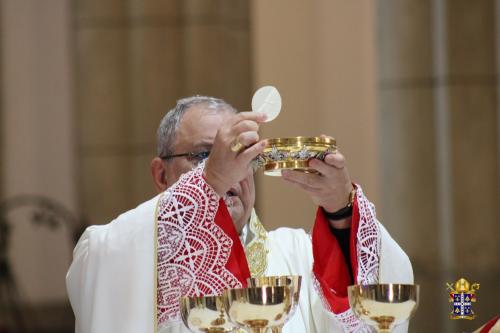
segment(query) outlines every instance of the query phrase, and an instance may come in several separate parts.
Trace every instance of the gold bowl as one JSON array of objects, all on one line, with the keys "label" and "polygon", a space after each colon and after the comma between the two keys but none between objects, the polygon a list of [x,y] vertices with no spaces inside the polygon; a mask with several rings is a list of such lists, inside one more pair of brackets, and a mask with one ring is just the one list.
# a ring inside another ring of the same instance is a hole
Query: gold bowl
[{"label": "gold bowl", "polygon": [[180,301],[180,307],[182,319],[186,327],[194,333],[226,333],[233,332],[237,327],[229,321],[224,306],[223,296],[202,296],[200,297],[182,297]]},{"label": "gold bowl", "polygon": [[252,277],[247,279],[248,287],[278,286],[283,286],[290,287],[293,297],[294,305],[294,309],[299,300],[301,284],[302,277],[299,274],[294,276],[270,276]]},{"label": "gold bowl", "polygon": [[[252,277],[247,279],[248,287],[280,286],[284,286],[289,287],[292,294],[292,307],[289,314],[284,322],[287,322],[294,314],[298,305],[300,293],[302,276],[298,275],[294,276],[270,276]],[[277,333],[281,332],[283,327],[284,323],[282,325],[276,326],[272,328],[272,333]]]},{"label": "gold bowl", "polygon": [[263,153],[258,156],[256,160],[257,166],[263,168],[266,175],[273,176],[281,176],[281,171],[286,169],[299,171],[307,173],[319,173],[314,169],[309,167],[309,160],[315,158],[323,160],[326,154],[336,151],[336,140],[331,138],[323,137],[300,137],[280,138],[267,139],[267,145]]},{"label": "gold bowl", "polygon": [[231,321],[238,326],[247,330],[253,333],[264,333],[271,329],[282,327],[292,313],[293,298],[293,294],[289,287],[285,286],[265,286],[261,287],[252,287],[240,289],[232,289],[226,290],[224,294],[225,306],[226,311]]},{"label": "gold bowl", "polygon": [[403,323],[410,319],[417,309],[419,300],[419,285],[397,284],[375,284],[373,285],[356,285],[348,287],[348,295],[350,306],[356,316],[367,324],[376,328],[378,332],[382,332],[387,333],[392,331],[394,327]]}]

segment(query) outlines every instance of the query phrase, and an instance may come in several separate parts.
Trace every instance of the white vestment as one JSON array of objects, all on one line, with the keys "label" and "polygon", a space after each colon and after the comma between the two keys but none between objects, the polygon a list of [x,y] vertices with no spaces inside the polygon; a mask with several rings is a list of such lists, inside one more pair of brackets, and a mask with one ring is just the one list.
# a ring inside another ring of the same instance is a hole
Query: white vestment
[{"label": "white vestment", "polygon": [[[67,274],[67,286],[69,297],[76,319],[75,333],[123,333],[154,332],[156,327],[156,254],[157,244],[155,222],[157,206],[160,196],[158,196],[123,214],[109,224],[89,227],[83,234],[75,248],[73,262]],[[298,309],[293,317],[283,328],[283,333],[369,332],[355,320],[350,310],[337,316],[327,310],[318,290],[312,272],[313,259],[311,237],[302,229],[281,228],[267,233],[266,244],[267,252],[267,265],[264,272],[266,276],[289,275],[299,275],[303,277]],[[376,222],[378,228],[377,263],[359,257],[360,267],[356,283],[413,283],[413,273],[409,259],[387,232],[382,225]],[[162,333],[190,332],[179,322],[158,331]],[[378,276],[365,279],[361,275],[370,270],[369,265],[376,265]],[[395,332],[407,332],[407,325],[402,325]]]}]

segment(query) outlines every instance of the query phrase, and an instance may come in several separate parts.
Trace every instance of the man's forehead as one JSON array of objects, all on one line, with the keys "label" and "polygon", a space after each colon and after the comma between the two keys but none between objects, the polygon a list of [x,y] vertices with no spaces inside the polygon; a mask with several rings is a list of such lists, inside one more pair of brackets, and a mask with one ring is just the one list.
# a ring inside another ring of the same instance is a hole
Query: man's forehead
[{"label": "man's forehead", "polygon": [[176,134],[175,146],[180,145],[178,146],[206,147],[211,146],[218,130],[223,124],[233,113],[233,112],[227,109],[215,109],[202,104],[190,107],[185,113],[180,122]]}]

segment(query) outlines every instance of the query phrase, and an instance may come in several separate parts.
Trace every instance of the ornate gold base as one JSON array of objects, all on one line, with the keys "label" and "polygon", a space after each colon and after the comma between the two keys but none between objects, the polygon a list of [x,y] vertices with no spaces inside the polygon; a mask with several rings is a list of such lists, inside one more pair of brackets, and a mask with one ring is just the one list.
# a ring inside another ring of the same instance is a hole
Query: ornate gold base
[{"label": "ornate gold base", "polygon": [[264,174],[270,176],[281,176],[281,170],[293,170],[302,172],[307,173],[318,173],[318,171],[308,166],[308,160],[297,160],[295,161],[268,162],[264,166]]}]

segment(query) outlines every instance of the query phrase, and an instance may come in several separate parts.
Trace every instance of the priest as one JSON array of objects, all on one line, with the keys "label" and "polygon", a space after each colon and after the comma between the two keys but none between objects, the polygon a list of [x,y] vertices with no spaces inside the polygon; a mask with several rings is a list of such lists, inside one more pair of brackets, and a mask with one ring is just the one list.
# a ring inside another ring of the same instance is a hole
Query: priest
[{"label": "priest", "polygon": [[[219,295],[226,289],[246,286],[246,279],[251,276],[301,275],[303,279],[297,311],[283,329],[283,333],[370,332],[369,328],[355,318],[348,305],[347,286],[353,284],[394,283],[413,283],[413,274],[409,259],[376,218],[374,207],[365,196],[359,184],[351,182],[343,155],[338,151],[328,154],[323,161],[314,159],[308,163],[320,174],[306,174],[294,171],[284,172],[283,179],[308,193],[318,208],[315,216],[311,216],[311,233],[302,230],[286,228],[287,221],[280,221],[284,228],[266,232],[254,209],[255,191],[251,163],[264,149],[266,142],[258,136],[259,125],[265,120],[265,115],[254,112],[239,112],[222,99],[200,96],[181,99],[162,119],[157,134],[157,156],[152,160],[151,167],[154,183],[159,193],[156,197],[121,215],[107,225],[91,226],[85,231],[74,250],[73,261],[67,275],[67,289],[76,320],[76,333],[127,332],[189,332],[182,324],[179,311],[180,296]],[[404,333],[408,328],[404,325],[397,330]]]}]

